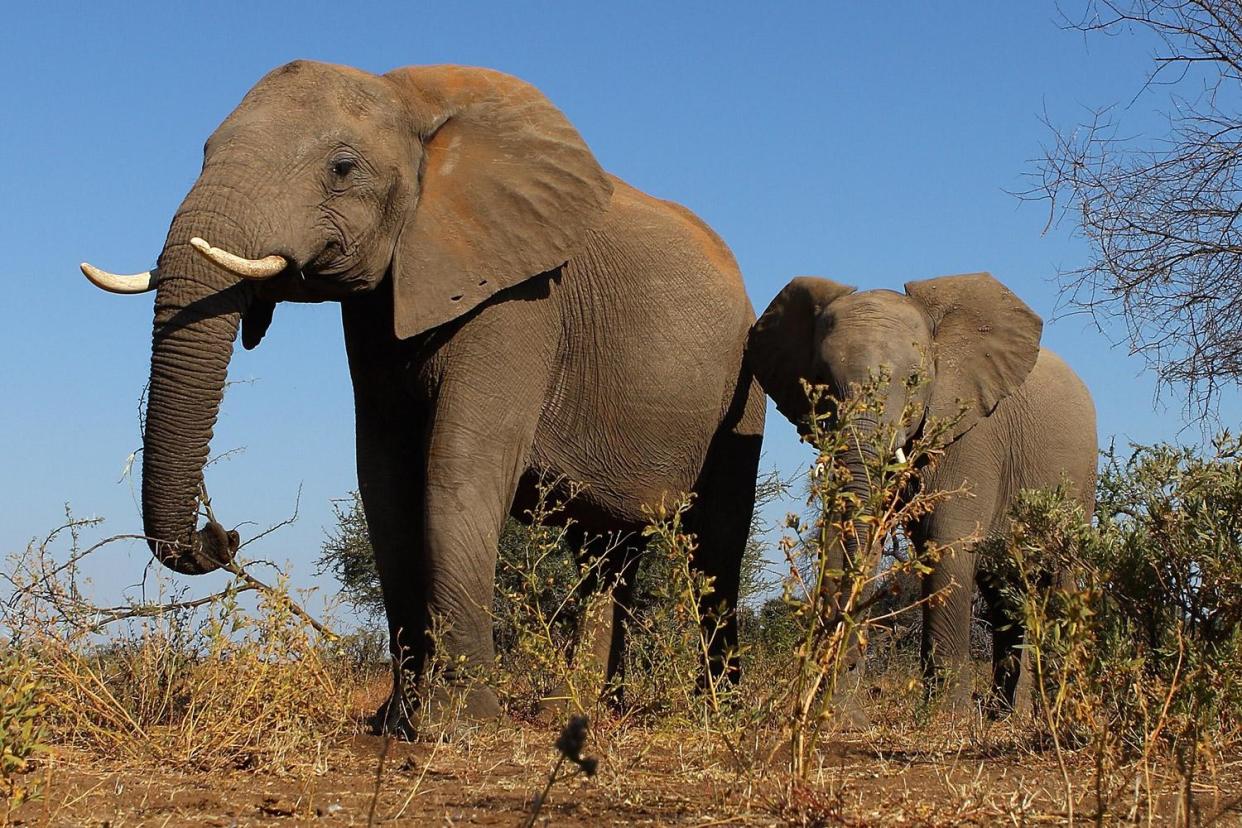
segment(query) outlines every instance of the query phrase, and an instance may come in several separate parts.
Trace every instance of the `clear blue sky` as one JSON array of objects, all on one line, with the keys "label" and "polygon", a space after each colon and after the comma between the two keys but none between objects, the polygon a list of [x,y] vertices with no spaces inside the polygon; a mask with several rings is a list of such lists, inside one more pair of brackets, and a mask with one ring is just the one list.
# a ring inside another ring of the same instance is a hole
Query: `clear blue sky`
[{"label": "clear blue sky", "polygon": [[[447,62],[495,67],[533,82],[569,115],[607,169],[652,194],[682,202],[705,218],[732,247],[758,310],[795,274],[821,274],[869,288],[954,272],[989,269],[1048,319],[1056,306],[1055,272],[1083,262],[1087,251],[1066,225],[1042,236],[1047,211],[1011,197],[1047,135],[1040,112],[1063,124],[1083,118],[1085,106],[1130,101],[1139,89],[1152,44],[1140,35],[1085,40],[1056,28],[1054,3],[757,4],[753,3],[426,3],[254,2],[21,4],[6,11],[0,47],[6,89],[0,135],[0,245],[2,371],[0,421],[0,549],[8,553],[57,524],[66,501],[81,515],[105,515],[110,533],[140,530],[132,482],[117,483],[126,456],[139,445],[137,403],[148,369],[151,298],[104,295],[79,276],[80,260],[124,273],[152,266],[173,211],[198,173],[203,141],[257,79],[293,57],[339,62],[378,72],[406,64]],[[235,354],[229,388],[212,448],[219,452],[244,445],[246,452],[209,470],[209,484],[221,519],[267,524],[287,515],[302,485],[302,519],[252,551],[293,563],[298,585],[307,585],[333,499],[355,487],[352,413],[338,311],[334,305],[286,306],[259,350]],[[1083,318],[1070,316],[1045,327],[1045,343],[1066,357],[1096,395],[1102,441],[1174,439],[1184,427],[1178,397],[1153,407],[1153,377]],[[806,461],[790,425],[770,412],[765,463],[791,472]],[[117,549],[92,570],[102,588],[136,582],[149,553]],[[1132,131],[1159,130],[1156,97],[1140,97],[1124,115]],[[1236,394],[1221,406],[1225,423],[1239,422]]]}]

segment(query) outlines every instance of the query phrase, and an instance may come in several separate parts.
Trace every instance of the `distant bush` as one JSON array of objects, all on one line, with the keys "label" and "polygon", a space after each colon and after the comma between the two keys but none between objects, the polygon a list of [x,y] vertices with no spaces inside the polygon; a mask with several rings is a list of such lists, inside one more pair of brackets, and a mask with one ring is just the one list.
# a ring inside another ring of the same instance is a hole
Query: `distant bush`
[{"label": "distant bush", "polygon": [[328,532],[322,544],[316,574],[332,574],[341,585],[343,598],[361,614],[371,621],[384,619],[384,605],[381,587],[359,491],[352,491],[346,497],[331,502],[336,523]]},{"label": "distant bush", "polygon": [[[578,713],[591,708],[596,700],[588,694],[592,686],[598,694],[604,677],[582,663],[571,669],[570,659],[576,632],[586,612],[603,612],[602,601],[580,605],[580,586],[598,563],[593,561],[576,561],[566,541],[567,527],[558,525],[567,500],[554,497],[551,488],[544,488],[528,516],[529,525],[508,518],[499,540],[492,614],[497,657],[493,678],[511,711],[525,717],[537,713],[541,701],[552,696],[564,697],[568,708]],[[577,490],[571,486],[567,496],[572,499]]]},{"label": "distant bush", "polygon": [[[512,710],[527,715],[548,692],[574,692],[595,682],[568,668],[567,657],[584,612],[601,612],[604,605],[596,600],[580,607],[577,587],[598,562],[576,560],[565,539],[564,509],[578,488],[569,484],[565,498],[546,490],[524,521],[507,518],[499,539],[493,607],[493,632],[504,691]],[[384,615],[382,593],[361,500],[357,491],[333,503],[336,524],[328,530],[317,562],[319,574],[332,574],[341,584],[343,598],[371,624],[382,623]],[[707,591],[710,586],[681,580],[696,577],[687,566],[690,550],[680,545],[684,539],[654,537],[653,552],[643,557],[636,569],[635,608],[629,622],[635,647],[656,646],[643,632],[662,628],[671,635],[670,618],[683,618],[686,608],[675,609],[685,595]],[[779,587],[779,580],[767,575],[768,527],[761,514],[763,506],[781,497],[790,485],[775,472],[768,472],[756,484],[756,509],[742,564],[740,592],[744,618],[755,615],[749,606]],[[668,655],[635,648],[629,659],[649,666],[654,658],[661,668],[654,673],[642,666],[642,675],[658,683],[660,670],[675,670]],[[670,686],[658,691],[653,684],[630,695],[648,705],[668,707]],[[692,673],[700,657],[697,643],[687,656]],[[698,632],[684,628],[676,634],[697,640]],[[573,700],[577,708],[587,707],[585,699]],[[688,500],[673,508],[685,510]]]}]

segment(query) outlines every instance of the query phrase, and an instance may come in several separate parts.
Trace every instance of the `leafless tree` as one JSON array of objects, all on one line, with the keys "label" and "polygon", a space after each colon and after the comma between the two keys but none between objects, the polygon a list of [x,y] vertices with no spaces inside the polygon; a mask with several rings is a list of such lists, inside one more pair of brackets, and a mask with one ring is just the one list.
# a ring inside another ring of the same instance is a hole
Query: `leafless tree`
[{"label": "leafless tree", "polygon": [[1147,30],[1159,39],[1152,66],[1138,94],[1157,92],[1166,95],[1166,134],[1138,139],[1125,136],[1115,106],[1094,111],[1086,122],[1070,130],[1052,129],[1054,137],[1033,173],[1034,185],[1024,196],[1050,203],[1050,224],[1072,214],[1092,253],[1086,265],[1062,274],[1062,292],[1069,304],[1091,312],[1099,325],[1120,319],[1131,351],[1144,357],[1165,390],[1172,384],[1187,389],[1186,413],[1200,419],[1214,414],[1221,391],[1242,381],[1242,230],[1238,223],[1242,185],[1242,3],[1238,0],[1089,0],[1081,16],[1072,17],[1062,8],[1064,26],[1087,35],[1115,35]]}]

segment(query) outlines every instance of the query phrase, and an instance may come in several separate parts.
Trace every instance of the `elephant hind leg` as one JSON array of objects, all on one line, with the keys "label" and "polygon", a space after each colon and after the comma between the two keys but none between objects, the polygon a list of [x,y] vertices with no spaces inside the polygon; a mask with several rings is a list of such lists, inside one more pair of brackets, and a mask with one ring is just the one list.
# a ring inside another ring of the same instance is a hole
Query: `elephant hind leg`
[{"label": "elephant hind leg", "polygon": [[596,600],[608,600],[597,612],[585,613],[579,628],[578,642],[579,654],[590,659],[602,674],[605,694],[616,704],[622,702],[621,683],[624,677],[625,625],[631,609],[637,565],[645,547],[645,540],[635,533],[628,533],[622,537],[598,535],[588,539],[584,545],[581,560],[587,563],[591,575],[583,580],[583,589],[589,589]]},{"label": "elephant hind leg", "polygon": [[1028,709],[1030,701],[1030,682],[1029,671],[1024,669],[1025,665],[1024,649],[1025,631],[1023,624],[1008,609],[999,586],[986,577],[980,577],[979,582],[980,590],[986,602],[993,641],[992,661],[993,665],[992,685],[987,703],[987,713],[994,718],[999,718],[1014,712]]},{"label": "elephant hind leg", "polygon": [[708,457],[708,461],[696,487],[695,499],[686,519],[686,528],[696,536],[697,546],[692,564],[701,573],[711,579],[712,591],[702,596],[699,609],[704,634],[708,640],[709,665],[705,675],[699,679],[702,688],[710,678],[713,687],[721,680],[735,682],[741,677],[738,649],[737,616],[743,559],[747,548],[754,507],[756,481],[762,437],[729,431],[717,434]]},{"label": "elephant hind leg", "polygon": [[636,531],[621,536],[589,534],[578,525],[572,525],[567,533],[566,540],[583,572],[575,588],[576,612],[574,636],[567,654],[568,666],[573,672],[572,678],[567,675],[558,688],[540,703],[540,718],[548,721],[561,717],[568,706],[585,706],[598,697],[618,709],[623,703],[625,640],[625,626],[631,611],[637,566],[646,542]]}]

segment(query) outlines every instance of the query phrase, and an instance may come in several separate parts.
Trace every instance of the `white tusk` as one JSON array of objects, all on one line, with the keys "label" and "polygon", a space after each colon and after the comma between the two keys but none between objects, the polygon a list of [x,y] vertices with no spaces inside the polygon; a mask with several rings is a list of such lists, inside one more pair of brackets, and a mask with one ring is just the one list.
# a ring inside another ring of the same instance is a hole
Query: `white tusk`
[{"label": "white tusk", "polygon": [[276,275],[285,269],[289,262],[282,256],[273,254],[257,260],[241,257],[222,249],[213,246],[201,238],[195,237],[190,240],[190,244],[212,262],[237,275],[249,279],[266,279]]},{"label": "white tusk", "polygon": [[115,274],[99,269],[88,263],[84,262],[79,265],[82,273],[96,286],[106,291],[119,294],[135,294],[149,291],[154,288],[158,277],[158,271],[150,271],[138,274],[128,275]]},{"label": "white tusk", "polygon": [[906,455],[901,447],[898,447],[895,452],[896,457],[899,463],[905,464],[907,461]]}]

